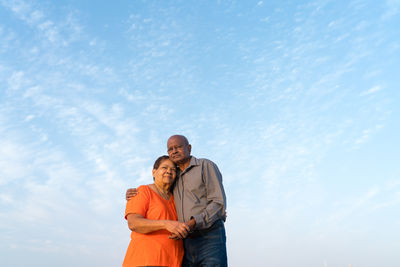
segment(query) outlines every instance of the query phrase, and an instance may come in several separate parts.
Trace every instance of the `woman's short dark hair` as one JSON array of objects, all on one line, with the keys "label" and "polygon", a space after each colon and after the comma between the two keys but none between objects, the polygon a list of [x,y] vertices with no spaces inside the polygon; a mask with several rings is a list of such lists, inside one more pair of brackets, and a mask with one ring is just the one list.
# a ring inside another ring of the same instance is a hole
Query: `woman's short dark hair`
[{"label": "woman's short dark hair", "polygon": [[153,169],[157,170],[163,161],[169,159],[169,156],[165,155],[162,156],[159,157],[159,159],[158,157],[153,166]]}]

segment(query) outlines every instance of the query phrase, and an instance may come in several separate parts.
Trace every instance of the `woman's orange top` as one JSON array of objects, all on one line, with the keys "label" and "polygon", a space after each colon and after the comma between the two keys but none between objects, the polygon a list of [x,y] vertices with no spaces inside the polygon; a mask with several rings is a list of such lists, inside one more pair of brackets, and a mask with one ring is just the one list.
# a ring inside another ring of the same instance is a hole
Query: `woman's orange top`
[{"label": "woman's orange top", "polygon": [[[166,230],[160,230],[145,234],[137,233],[132,230],[131,237],[131,241],[127,250],[122,267],[151,266],[160,266],[177,267],[181,266],[184,252],[182,240],[175,240],[167,238],[170,233]],[[136,213],[142,215],[145,219],[160,220],[177,220],[177,217],[174,200],[172,194],[169,200],[166,200],[153,191],[148,185],[138,187],[138,194],[127,202],[125,214],[125,220],[128,214]]]}]

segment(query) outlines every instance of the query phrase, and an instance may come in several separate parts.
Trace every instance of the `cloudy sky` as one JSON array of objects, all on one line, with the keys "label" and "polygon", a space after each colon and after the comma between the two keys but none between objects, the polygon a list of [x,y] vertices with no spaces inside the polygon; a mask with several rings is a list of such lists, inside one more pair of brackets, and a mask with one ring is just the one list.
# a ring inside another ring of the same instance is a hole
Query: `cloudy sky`
[{"label": "cloudy sky", "polygon": [[164,1],[0,0],[0,251],[1,265],[7,267],[86,267],[90,266],[107,267],[120,266],[131,236],[123,217],[125,206],[124,193],[127,188],[152,182],[151,167],[156,157],[166,153],[166,139],[176,133],[186,135],[193,146],[193,155],[212,159],[221,169],[228,200],[227,241],[229,266],[322,267],[355,267],[400,267],[400,163],[400,71],[400,0],[375,1],[371,0],[257,1],[222,0],[208,1]]}]

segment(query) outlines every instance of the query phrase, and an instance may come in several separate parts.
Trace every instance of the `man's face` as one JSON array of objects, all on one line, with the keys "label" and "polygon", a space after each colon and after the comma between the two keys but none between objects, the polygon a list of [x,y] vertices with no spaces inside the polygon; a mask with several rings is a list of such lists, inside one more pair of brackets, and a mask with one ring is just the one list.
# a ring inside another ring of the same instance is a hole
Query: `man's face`
[{"label": "man's face", "polygon": [[169,156],[172,161],[178,164],[186,161],[190,158],[191,146],[191,145],[186,143],[184,139],[178,136],[174,136],[169,139],[167,143],[167,151]]}]

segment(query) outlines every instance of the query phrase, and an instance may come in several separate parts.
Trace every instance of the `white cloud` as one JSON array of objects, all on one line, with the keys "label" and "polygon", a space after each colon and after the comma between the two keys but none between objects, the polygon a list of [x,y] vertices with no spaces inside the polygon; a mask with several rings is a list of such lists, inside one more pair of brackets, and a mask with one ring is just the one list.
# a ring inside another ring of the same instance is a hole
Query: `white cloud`
[{"label": "white cloud", "polygon": [[18,90],[24,83],[24,72],[22,71],[16,71],[18,72],[14,72],[8,80],[8,85],[9,89],[14,90]]},{"label": "white cloud", "polygon": [[369,130],[364,130],[362,134],[362,136],[355,140],[355,144],[359,144],[363,143],[367,141],[371,132],[371,130],[367,129]]},{"label": "white cloud", "polygon": [[21,0],[13,0],[11,1],[2,1],[3,5],[8,8],[20,19],[25,22],[31,27],[38,30],[38,31],[46,40],[55,45],[67,46],[71,42],[76,40],[78,36],[81,36],[82,31],[82,27],[74,17],[73,13],[69,13],[63,18],[57,18],[61,22],[56,22],[50,19],[48,14],[43,11],[39,3],[33,3]]},{"label": "white cloud", "polygon": [[367,90],[362,92],[360,95],[363,96],[373,94],[383,89],[382,86],[376,85],[378,86],[375,86]]},{"label": "white cloud", "polygon": [[15,201],[14,197],[10,194],[7,194],[3,193],[1,194],[0,195],[0,203],[2,203],[4,205],[8,205],[15,202]]},{"label": "white cloud", "polygon": [[386,10],[381,17],[382,20],[385,21],[389,20],[396,16],[396,15],[400,13],[399,11],[400,9],[400,1],[398,0],[386,0]]},{"label": "white cloud", "polygon": [[32,170],[28,163],[32,158],[32,151],[28,147],[6,139],[5,141],[4,139],[0,141],[0,185],[4,185],[27,176]]}]

